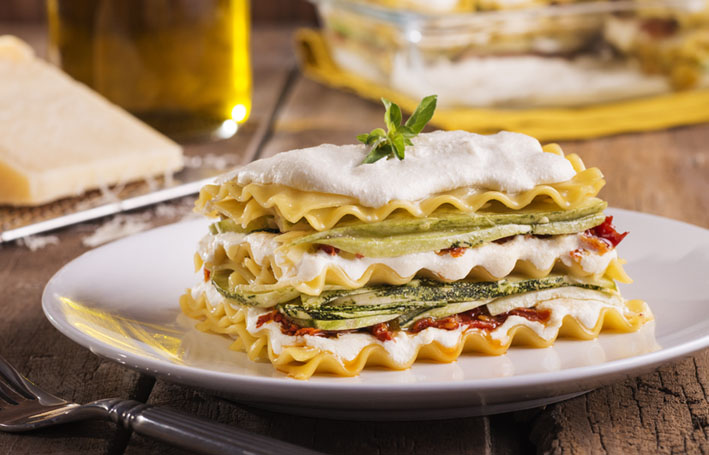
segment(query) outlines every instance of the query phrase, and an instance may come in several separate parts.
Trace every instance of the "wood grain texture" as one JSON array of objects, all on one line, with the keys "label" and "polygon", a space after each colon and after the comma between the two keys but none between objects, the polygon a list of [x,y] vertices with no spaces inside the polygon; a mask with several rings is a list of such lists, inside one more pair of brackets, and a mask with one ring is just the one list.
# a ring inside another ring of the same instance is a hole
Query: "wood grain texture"
[{"label": "wood grain texture", "polygon": [[549,407],[534,422],[531,437],[542,453],[559,454],[573,453],[624,454],[660,453],[665,454],[709,454],[709,350],[698,355],[659,369],[654,373],[603,388],[578,398]]},{"label": "wood grain texture", "polygon": [[565,153],[578,153],[588,167],[595,166],[602,170],[606,178],[607,184],[600,194],[611,206],[656,214],[709,228],[709,149],[706,144],[709,137],[709,124],[641,134],[627,134],[587,141],[565,142],[561,143]]},{"label": "wood grain texture", "polygon": [[[170,406],[186,412],[313,449],[324,453],[349,455],[372,454],[406,455],[425,454],[506,454],[521,453],[528,448],[525,431],[518,431],[508,421],[511,416],[499,416],[459,419],[447,421],[389,422],[368,422],[322,419],[281,414],[239,404],[192,389],[158,380],[150,398],[150,404]],[[185,451],[133,434],[125,455],[138,455],[156,453],[175,455],[187,455]],[[490,432],[491,425],[504,430],[500,432]]]},{"label": "wood grain texture", "polygon": [[[2,306],[0,321],[0,349],[3,355],[30,379],[62,397],[80,402],[86,402],[109,396],[141,397],[138,386],[138,374],[110,362],[103,361],[58,333],[43,316],[40,304],[41,293],[44,285],[59,266],[67,262],[84,249],[81,245],[79,235],[65,235],[62,240],[62,247],[52,246],[31,254],[24,248],[18,246],[2,247],[0,251],[0,287],[3,291]],[[0,434],[0,453],[35,454],[79,450],[89,453],[107,453],[120,437],[120,433],[115,426],[101,422],[93,422],[83,425],[68,425],[63,427],[37,431],[27,435]]]}]

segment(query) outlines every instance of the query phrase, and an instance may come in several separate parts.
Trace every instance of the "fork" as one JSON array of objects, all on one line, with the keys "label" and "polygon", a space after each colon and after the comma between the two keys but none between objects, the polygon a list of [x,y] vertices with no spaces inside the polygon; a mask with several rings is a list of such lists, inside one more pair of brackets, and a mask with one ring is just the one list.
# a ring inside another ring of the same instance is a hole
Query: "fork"
[{"label": "fork", "polygon": [[46,392],[21,375],[6,359],[0,355],[0,430],[10,432],[23,432],[57,424],[89,419],[110,420],[135,432],[197,453],[251,455],[282,453],[298,455],[317,455],[317,452],[247,431],[131,400],[112,398],[99,400],[83,405],[70,402]]}]

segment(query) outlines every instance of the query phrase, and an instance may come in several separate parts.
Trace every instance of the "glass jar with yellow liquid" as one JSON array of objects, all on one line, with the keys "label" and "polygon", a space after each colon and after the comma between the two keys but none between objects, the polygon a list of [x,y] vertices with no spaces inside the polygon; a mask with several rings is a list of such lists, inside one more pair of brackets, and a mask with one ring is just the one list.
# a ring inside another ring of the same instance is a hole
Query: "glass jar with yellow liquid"
[{"label": "glass jar with yellow liquid", "polygon": [[72,77],[84,83],[167,135],[179,140],[188,140],[209,137],[227,138],[236,132],[237,125],[248,118],[251,108],[251,70],[249,56],[249,0],[47,0],[50,37],[50,58]]}]

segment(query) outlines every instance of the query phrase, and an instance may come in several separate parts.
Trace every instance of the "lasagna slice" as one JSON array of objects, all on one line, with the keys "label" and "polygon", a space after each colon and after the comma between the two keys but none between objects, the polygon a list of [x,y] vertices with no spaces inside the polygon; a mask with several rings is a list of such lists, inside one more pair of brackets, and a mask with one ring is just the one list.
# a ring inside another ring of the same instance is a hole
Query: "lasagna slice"
[{"label": "lasagna slice", "polygon": [[203,188],[196,209],[215,219],[194,257],[199,283],[183,295],[180,302],[184,313],[201,321],[197,328],[233,337],[232,348],[245,351],[252,360],[267,359],[279,370],[301,380],[319,372],[353,377],[369,364],[405,370],[418,358],[451,363],[464,351],[503,355],[512,343],[547,348],[559,335],[582,339],[594,339],[603,328],[633,332],[653,317],[644,302],[622,299],[615,282],[630,282],[614,249],[626,234],[617,232],[604,211],[606,203],[595,196],[605,182],[598,168],[587,169],[576,155],[565,156],[557,145],[541,146],[535,139],[520,134],[504,132],[487,136],[458,131],[436,131],[415,137],[403,160],[391,159],[360,165],[368,150],[365,145],[326,145],[282,153],[250,164]]}]

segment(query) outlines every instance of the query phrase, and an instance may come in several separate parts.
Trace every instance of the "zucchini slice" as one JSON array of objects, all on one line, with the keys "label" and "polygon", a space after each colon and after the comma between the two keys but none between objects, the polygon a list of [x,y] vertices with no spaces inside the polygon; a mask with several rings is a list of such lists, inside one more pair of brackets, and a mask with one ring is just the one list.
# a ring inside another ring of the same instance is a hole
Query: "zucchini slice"
[{"label": "zucchini slice", "polygon": [[231,219],[227,218],[214,223],[209,226],[210,233],[214,235],[227,232],[244,233],[248,233],[258,231],[264,231],[277,233],[278,229],[272,216],[263,216],[253,220],[244,228],[238,223]]},{"label": "zucchini slice", "polygon": [[259,285],[238,285],[232,288],[229,284],[229,277],[232,271],[228,270],[221,270],[212,274],[211,282],[219,293],[226,298],[234,300],[242,305],[266,308],[272,307],[278,304],[290,301],[298,297],[301,294],[291,286]]},{"label": "zucchini slice", "polygon": [[337,227],[330,230],[303,236],[293,241],[290,245],[317,244],[326,244],[352,254],[361,254],[368,257],[394,257],[419,252],[440,250],[453,247],[473,247],[483,243],[519,234],[558,235],[581,232],[601,224],[605,218],[603,213],[606,203],[597,199],[592,199],[581,207],[567,211],[539,211],[520,214],[508,213],[483,212],[468,214],[445,210],[427,218],[395,217],[375,223],[361,223]]},{"label": "zucchini slice", "polygon": [[[351,291],[325,291],[319,296],[302,296],[300,300],[294,299],[290,302],[278,304],[277,309],[294,322],[305,327],[315,327],[328,330],[342,330],[359,327],[366,327],[375,323],[397,319],[400,326],[405,328],[423,317],[443,317],[463,312],[492,302],[498,298],[535,291],[566,287],[577,287],[597,291],[615,293],[615,285],[611,280],[603,279],[593,282],[580,280],[560,275],[551,275],[540,279],[507,279],[490,282],[466,282],[442,283],[429,280],[413,280],[409,284],[398,286],[387,285],[366,287]],[[357,325],[370,318],[379,321],[366,325]]]},{"label": "zucchini slice", "polygon": [[349,330],[369,327],[383,322],[387,322],[398,317],[395,313],[392,315],[386,315],[352,318],[348,319],[332,320],[302,319],[290,318],[294,323],[302,327],[311,327],[323,330],[335,331],[340,330]]}]

